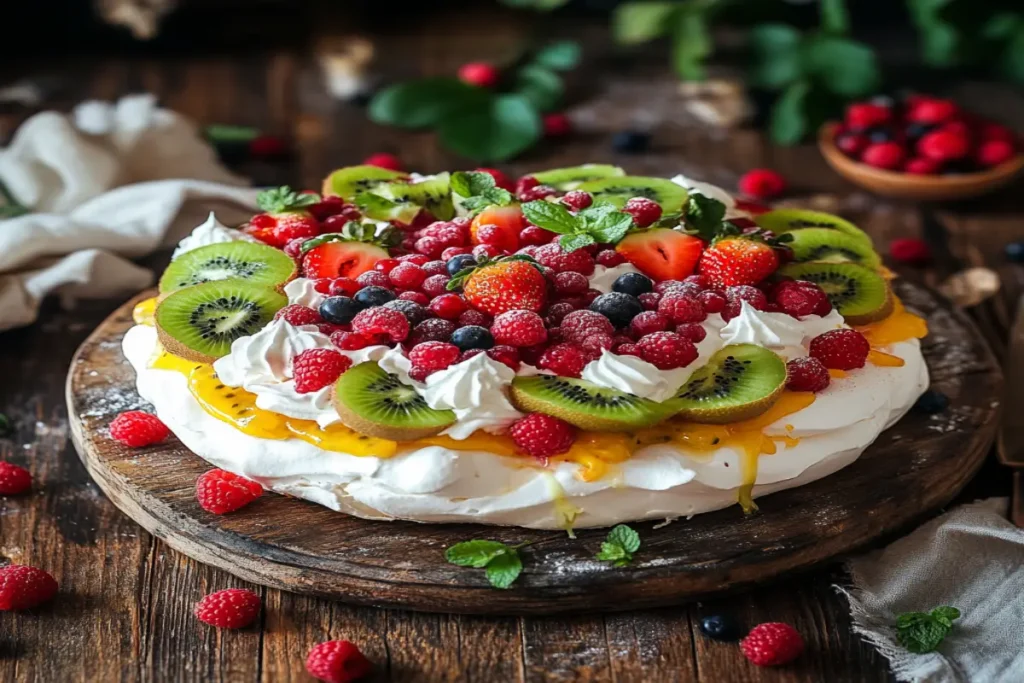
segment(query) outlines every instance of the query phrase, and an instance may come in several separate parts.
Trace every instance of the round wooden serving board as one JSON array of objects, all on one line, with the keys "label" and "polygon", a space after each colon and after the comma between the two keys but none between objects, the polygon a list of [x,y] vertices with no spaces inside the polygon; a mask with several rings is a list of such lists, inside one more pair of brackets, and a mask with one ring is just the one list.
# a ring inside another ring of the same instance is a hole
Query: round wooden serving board
[{"label": "round wooden serving board", "polygon": [[[769,580],[843,555],[917,523],[952,499],[976,471],[987,454],[996,428],[1001,377],[996,361],[969,320],[929,292],[904,283],[897,288],[908,306],[927,317],[932,333],[923,343],[934,386],[951,397],[950,409],[935,417],[912,413],[882,435],[854,464],[825,479],[758,499],[760,513],[745,517],[738,505],[657,528],[653,522],[636,524],[644,544],[631,567],[615,568],[592,559],[607,531],[583,530],[572,540],[565,533],[469,525],[424,525],[407,522],[372,522],[348,516],[308,502],[270,493],[240,511],[221,517],[204,512],[195,501],[194,482],[210,466],[173,439],[146,449],[126,449],[109,438],[107,425],[119,412],[145,406],[134,389],[134,372],[119,349],[122,335],[132,325],[131,312],[137,298],[118,309],[80,347],[69,371],[67,395],[72,433],[82,459],[94,479],[119,509],[179,552],[258,584],[370,605],[445,612],[538,614],[585,610],[621,610],[664,605]],[[509,591],[490,588],[482,571],[448,565],[442,553],[450,545],[476,537],[511,543],[541,541],[522,550],[525,572]]]}]

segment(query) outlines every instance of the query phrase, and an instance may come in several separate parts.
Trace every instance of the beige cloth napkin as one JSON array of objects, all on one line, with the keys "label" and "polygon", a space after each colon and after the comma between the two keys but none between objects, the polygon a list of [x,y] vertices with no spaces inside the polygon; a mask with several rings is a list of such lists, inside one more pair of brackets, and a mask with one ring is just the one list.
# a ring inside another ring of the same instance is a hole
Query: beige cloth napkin
[{"label": "beige cloth napkin", "polygon": [[[850,601],[854,630],[875,646],[890,661],[894,675],[901,681],[936,683],[1024,683],[1024,532],[1006,520],[1007,499],[993,498],[956,508],[883,549],[859,557],[847,563],[854,587],[844,591]],[[898,644],[893,626],[899,613],[926,612],[943,604],[958,608],[962,615],[936,652],[921,655],[908,652]]]}]

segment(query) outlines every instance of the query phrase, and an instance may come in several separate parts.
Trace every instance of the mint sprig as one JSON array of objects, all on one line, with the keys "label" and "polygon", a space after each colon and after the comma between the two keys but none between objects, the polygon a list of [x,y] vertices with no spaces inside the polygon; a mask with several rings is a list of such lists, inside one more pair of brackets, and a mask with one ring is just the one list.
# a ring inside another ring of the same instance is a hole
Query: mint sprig
[{"label": "mint sprig", "polygon": [[513,195],[505,189],[497,187],[493,176],[487,173],[474,171],[472,172],[457,172],[451,175],[450,185],[452,192],[463,198],[461,202],[464,209],[475,214],[490,206],[509,206],[513,201]]},{"label": "mint sprig", "polygon": [[948,606],[940,606],[927,613],[923,612],[915,612],[905,613],[898,616],[896,625],[898,642],[911,653],[921,654],[935,651],[952,629],[954,620],[958,619],[961,615],[960,611],[956,608]]},{"label": "mint sprig", "polygon": [[321,199],[318,194],[306,193],[297,193],[287,186],[265,190],[258,193],[257,202],[259,208],[265,212],[274,214],[300,210],[318,203]]},{"label": "mint sprig", "polygon": [[684,208],[683,219],[688,230],[709,241],[718,235],[722,227],[726,211],[725,203],[698,193],[690,193]]},{"label": "mint sprig", "polygon": [[617,567],[627,566],[633,560],[633,553],[637,552],[641,545],[639,534],[628,525],[620,524],[613,528],[609,533],[606,539],[602,544],[600,552],[595,555],[598,560],[611,562]]},{"label": "mint sprig", "polygon": [[614,244],[621,240],[633,225],[633,217],[607,202],[599,202],[572,215],[563,204],[544,201],[534,201],[523,205],[523,213],[532,224],[560,235],[559,244],[564,252],[571,252],[598,243]]},{"label": "mint sprig", "polygon": [[484,568],[486,576],[491,585],[500,589],[508,589],[522,572],[522,562],[517,551],[520,546],[509,546],[500,542],[484,540],[473,540],[453,545],[446,550],[445,557],[448,562],[462,567]]}]

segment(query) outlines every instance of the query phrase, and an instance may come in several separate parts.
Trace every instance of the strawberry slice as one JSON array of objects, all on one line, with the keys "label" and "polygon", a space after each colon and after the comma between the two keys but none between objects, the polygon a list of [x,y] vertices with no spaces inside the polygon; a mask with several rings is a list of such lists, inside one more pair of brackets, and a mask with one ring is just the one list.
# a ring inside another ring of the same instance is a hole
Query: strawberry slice
[{"label": "strawberry slice", "polygon": [[699,238],[666,228],[656,228],[636,232],[628,235],[616,245],[616,251],[642,272],[657,281],[668,280],[678,280],[692,274],[701,255],[705,243]]},{"label": "strawberry slice", "polygon": [[344,277],[353,279],[373,268],[374,264],[383,259],[389,258],[388,246],[392,246],[402,238],[400,232],[392,227],[377,234],[375,225],[349,222],[344,227],[341,233],[332,233],[321,235],[304,243],[301,248],[303,273],[306,278],[333,278]]},{"label": "strawberry slice", "polygon": [[482,241],[478,235],[479,228],[484,225],[496,225],[499,229],[497,237],[489,236],[487,242],[510,254],[519,248],[519,234],[527,225],[521,209],[517,204],[503,207],[490,207],[484,210],[473,219],[470,226],[470,236],[473,244],[480,244]]}]

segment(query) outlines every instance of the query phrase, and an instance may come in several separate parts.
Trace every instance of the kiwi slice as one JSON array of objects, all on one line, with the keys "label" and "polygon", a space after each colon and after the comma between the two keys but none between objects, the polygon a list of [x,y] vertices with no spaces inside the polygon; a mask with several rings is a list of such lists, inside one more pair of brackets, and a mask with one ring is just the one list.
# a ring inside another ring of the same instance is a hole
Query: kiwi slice
[{"label": "kiwi slice", "polygon": [[364,435],[398,441],[407,441],[434,435],[455,422],[455,413],[450,410],[437,410],[430,408],[414,388],[403,383],[395,376],[384,371],[375,362],[369,361],[355,366],[343,373],[334,385],[331,399],[343,423],[348,427]]},{"label": "kiwi slice", "polygon": [[208,282],[232,279],[271,288],[279,288],[296,276],[296,263],[281,250],[260,243],[237,241],[209,245],[190,250],[172,261],[160,279],[159,291],[163,295],[188,287]]},{"label": "kiwi slice", "polygon": [[780,234],[806,228],[823,228],[835,230],[861,240],[869,247],[873,244],[869,235],[852,223],[838,216],[822,212],[799,209],[779,209],[754,216],[753,219],[758,226],[774,232]]},{"label": "kiwi slice", "polygon": [[715,354],[681,386],[676,396],[665,403],[677,406],[681,418],[701,423],[724,424],[753,418],[765,412],[775,403],[785,386],[787,373],[785,362],[777,355],[766,348],[750,344],[738,344],[725,347]]},{"label": "kiwi slice", "polygon": [[322,191],[323,196],[338,196],[350,201],[357,195],[383,183],[395,181],[408,178],[407,174],[370,165],[362,165],[338,169],[331,173],[324,181]]},{"label": "kiwi slice", "polygon": [[892,311],[894,306],[894,299],[888,281],[875,271],[853,263],[811,263],[792,263],[785,266],[778,271],[780,275],[815,283],[827,294],[832,304],[843,316],[847,322],[854,325],[865,324],[886,318]]},{"label": "kiwi slice", "polygon": [[834,229],[818,228],[807,228],[791,231],[792,240],[785,245],[793,250],[795,262],[845,262],[856,263],[871,269],[877,269],[881,264],[881,260],[877,253],[861,239]]},{"label": "kiwi slice", "polygon": [[542,184],[568,191],[575,189],[585,182],[612,177],[620,177],[625,176],[624,170],[619,167],[603,164],[585,164],[580,166],[555,169],[530,174]]},{"label": "kiwi slice", "polygon": [[195,362],[209,363],[229,353],[231,345],[236,339],[256,333],[270,322],[276,312],[288,303],[287,297],[272,289],[239,280],[224,280],[204,283],[173,292],[160,302],[155,312],[155,324],[160,342],[172,354]]},{"label": "kiwi slice", "polygon": [[651,426],[665,419],[676,412],[675,407],[614,390],[600,387],[584,380],[550,375],[517,377],[512,381],[510,389],[511,400],[516,407],[525,412],[541,412],[561,419],[583,429],[609,431],[626,431],[636,428]]},{"label": "kiwi slice", "polygon": [[580,184],[579,189],[591,193],[596,201],[607,201],[621,207],[632,197],[645,197],[660,204],[665,214],[674,213],[680,211],[688,195],[687,189],[673,182],[661,178],[634,176],[622,176],[590,181]]},{"label": "kiwi slice", "polygon": [[[449,220],[455,215],[450,186],[450,173],[444,172],[413,183],[395,181],[382,184],[371,189],[370,193],[388,200],[397,206],[382,206],[378,207],[371,203],[364,209],[370,218],[381,220],[398,220],[404,223],[410,223],[421,208],[426,209],[438,220]],[[357,199],[357,204],[366,203],[361,199]]]}]

